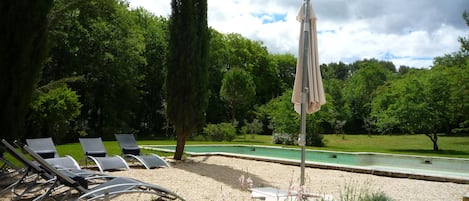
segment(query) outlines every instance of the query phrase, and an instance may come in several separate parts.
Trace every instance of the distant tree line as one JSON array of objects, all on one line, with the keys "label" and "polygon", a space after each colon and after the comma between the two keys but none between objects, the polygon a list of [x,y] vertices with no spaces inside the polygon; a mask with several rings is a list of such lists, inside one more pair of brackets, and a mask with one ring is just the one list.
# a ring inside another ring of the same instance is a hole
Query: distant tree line
[{"label": "distant tree line", "polygon": [[[48,19],[49,52],[26,119],[26,137],[53,136],[61,142],[75,141],[78,136],[100,136],[111,139],[115,132],[132,132],[143,138],[171,138],[175,136],[174,126],[170,123],[166,112],[168,103],[166,87],[167,81],[169,54],[169,18],[155,15],[141,8],[131,10],[124,0],[54,0]],[[394,63],[372,59],[364,59],[350,64],[336,63],[322,64],[321,68],[327,101],[320,111],[308,117],[308,129],[313,133],[381,133],[385,134],[420,133],[426,134],[434,142],[434,149],[438,149],[437,142],[438,133],[460,134],[469,132],[469,53],[467,38],[460,38],[461,51],[435,58],[433,67],[429,69],[416,69],[406,66],[395,67]],[[235,122],[238,130],[251,122],[262,122],[261,134],[284,134],[292,136],[299,131],[299,116],[294,113],[290,98],[294,79],[296,59],[292,54],[270,54],[262,42],[250,40],[236,33],[224,34],[209,28],[208,68],[206,122],[197,129],[202,133],[204,125]],[[55,117],[44,116],[44,107],[51,113],[61,114]],[[466,12],[463,16],[468,23],[469,19]]]}]

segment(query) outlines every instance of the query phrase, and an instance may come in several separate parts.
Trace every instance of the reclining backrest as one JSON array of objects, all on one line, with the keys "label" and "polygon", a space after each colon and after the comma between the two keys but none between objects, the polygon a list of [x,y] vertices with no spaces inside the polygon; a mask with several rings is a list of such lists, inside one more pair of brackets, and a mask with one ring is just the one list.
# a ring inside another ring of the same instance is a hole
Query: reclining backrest
[{"label": "reclining backrest", "polygon": [[52,139],[53,138],[48,137],[46,138],[42,138],[26,139],[26,141],[28,145],[34,152],[38,154],[43,158],[54,158],[59,157],[58,153],[55,147],[55,145]]},{"label": "reclining backrest", "polygon": [[106,157],[107,154],[101,138],[100,137],[98,138],[79,138],[79,140],[84,152],[86,153],[84,154],[88,156],[99,157]]},{"label": "reclining backrest", "polygon": [[137,144],[136,140],[133,134],[115,134],[115,136],[121,149],[124,155],[125,154],[140,155],[140,149]]}]

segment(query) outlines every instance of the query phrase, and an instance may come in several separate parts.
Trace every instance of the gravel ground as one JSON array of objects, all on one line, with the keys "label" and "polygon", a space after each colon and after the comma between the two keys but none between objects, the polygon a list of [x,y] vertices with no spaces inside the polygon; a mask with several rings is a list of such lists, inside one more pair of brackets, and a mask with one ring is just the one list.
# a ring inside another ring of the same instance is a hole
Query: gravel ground
[{"label": "gravel ground", "polygon": [[[205,157],[192,157],[183,162],[172,162],[172,167],[148,170],[135,168],[129,171],[109,172],[113,175],[131,177],[168,188],[188,200],[202,201],[209,200],[240,200],[251,200],[250,192],[241,190],[239,179],[242,175],[250,177],[253,182],[253,187],[263,187],[268,186],[288,190],[292,185],[292,189],[298,189],[300,173],[300,168],[296,166],[219,156],[209,156]],[[366,174],[352,173],[343,171],[306,168],[305,192],[309,193],[333,196],[336,200],[340,200],[341,195],[345,195],[345,189],[356,189],[352,192],[358,193],[367,191],[372,192],[384,192],[387,196],[399,201],[461,201],[464,194],[469,192],[469,184],[460,184],[385,177]],[[118,200],[138,200],[135,196],[148,196],[146,195],[134,195],[130,197],[123,197]],[[150,196],[142,199],[151,200]]]},{"label": "gravel ground", "polygon": [[[245,178],[251,178],[254,187],[275,187],[284,190],[292,189],[298,190],[300,167],[288,165],[220,156],[208,156],[206,157],[192,157],[184,161],[171,162],[172,167],[147,170],[133,166],[130,171],[123,171],[107,172],[111,175],[130,177],[161,186],[171,190],[189,201],[246,201],[253,200],[249,191],[242,190],[239,179],[243,174]],[[306,168],[306,180],[304,189],[307,193],[332,196],[336,200],[341,200],[341,196],[346,195],[345,189],[352,189],[353,193],[374,192],[383,192],[389,197],[397,201],[461,201],[464,194],[469,192],[469,184],[461,184],[386,177],[333,170]],[[114,200],[131,201],[143,200],[150,201],[153,197],[147,194],[132,194],[118,197]],[[0,200],[11,200],[11,195],[1,195]]]}]

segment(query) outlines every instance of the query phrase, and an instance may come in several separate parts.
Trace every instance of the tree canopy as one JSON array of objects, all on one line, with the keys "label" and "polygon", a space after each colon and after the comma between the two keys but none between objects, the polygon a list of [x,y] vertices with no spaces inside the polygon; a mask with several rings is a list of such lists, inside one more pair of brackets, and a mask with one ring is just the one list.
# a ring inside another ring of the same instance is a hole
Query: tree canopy
[{"label": "tree canopy", "polygon": [[[1,124],[7,139],[37,136],[50,136],[55,134],[48,131],[37,131],[34,127],[47,128],[46,121],[39,121],[38,108],[72,100],[79,113],[62,117],[67,124],[61,132],[72,139],[82,136],[100,136],[106,139],[112,139],[115,132],[132,132],[143,138],[171,138],[184,139],[194,132],[200,133],[205,125],[223,123],[233,118],[232,108],[236,107],[236,118],[241,125],[259,119],[264,127],[262,133],[288,132],[294,135],[297,131],[292,105],[283,99],[292,87],[295,73],[296,57],[291,54],[271,54],[262,42],[249,39],[237,33],[221,33],[206,25],[206,1],[188,1],[174,0],[172,16],[156,16],[142,8],[130,8],[125,0],[92,0],[16,1],[14,9],[11,0],[0,3],[1,9],[13,12],[2,12],[1,26],[7,31],[2,33],[0,87],[2,105]],[[469,71],[468,36],[460,36],[461,47],[459,51],[436,57],[432,67],[427,69],[417,69],[407,66],[401,66],[397,69],[392,62],[370,58],[349,63],[339,62],[320,65],[328,104],[310,120],[313,131],[323,133],[380,133],[385,134],[408,133],[425,133],[436,143],[438,134],[457,135],[469,133]],[[223,86],[236,68],[244,73],[229,85]],[[246,83],[245,89],[228,90],[232,85]],[[45,85],[50,87],[41,95],[31,95],[33,91],[41,91]],[[60,89],[64,96],[46,93]],[[19,131],[23,128],[28,128],[26,137]],[[464,13],[463,17],[469,25],[469,14]],[[235,103],[234,97],[246,98]],[[26,16],[21,13],[32,13]],[[60,111],[66,111],[64,106]]]}]

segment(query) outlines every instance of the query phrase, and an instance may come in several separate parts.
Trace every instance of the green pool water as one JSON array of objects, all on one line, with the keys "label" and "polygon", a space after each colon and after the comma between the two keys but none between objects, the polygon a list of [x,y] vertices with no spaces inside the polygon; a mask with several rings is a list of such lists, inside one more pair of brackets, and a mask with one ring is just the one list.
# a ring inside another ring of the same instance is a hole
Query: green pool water
[{"label": "green pool water", "polygon": [[[316,150],[306,150],[305,159],[307,163],[316,164],[324,164],[327,166],[334,166],[350,168],[356,168],[360,170],[366,170],[369,172],[386,172],[403,173],[406,175],[424,175],[424,179],[429,175],[433,177],[452,178],[462,179],[464,183],[469,183],[469,159],[438,157],[416,156],[392,154],[383,154],[363,152],[340,152]],[[286,160],[299,162],[301,158],[301,149],[276,147],[274,146],[259,146],[237,145],[185,145],[185,152],[193,155],[222,154],[263,158],[272,158],[278,160]],[[145,145],[143,148],[169,152],[174,152],[176,146],[156,145]]]},{"label": "green pool water", "polygon": [[[276,158],[295,160],[301,160],[301,153],[299,149],[283,148],[270,147],[258,146],[186,146],[184,151],[191,153],[215,153],[220,152],[224,153],[239,154],[253,156],[269,157]],[[359,165],[356,156],[350,154],[335,152],[313,151],[307,150],[305,157],[306,161],[322,162],[327,163],[337,163],[347,165]],[[176,146],[158,146],[158,148],[163,149],[174,151]]]}]

